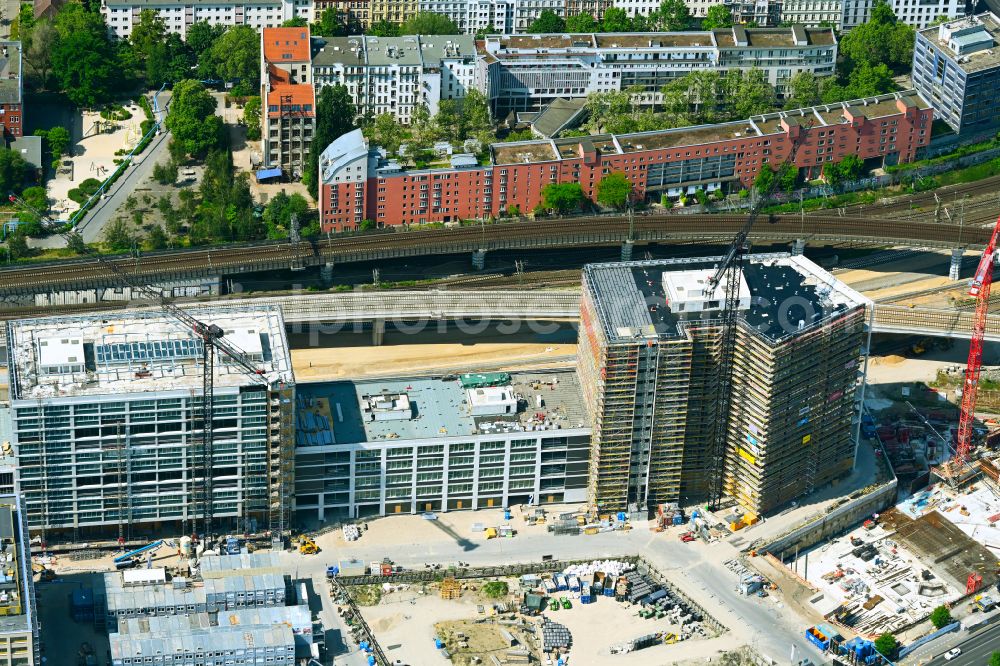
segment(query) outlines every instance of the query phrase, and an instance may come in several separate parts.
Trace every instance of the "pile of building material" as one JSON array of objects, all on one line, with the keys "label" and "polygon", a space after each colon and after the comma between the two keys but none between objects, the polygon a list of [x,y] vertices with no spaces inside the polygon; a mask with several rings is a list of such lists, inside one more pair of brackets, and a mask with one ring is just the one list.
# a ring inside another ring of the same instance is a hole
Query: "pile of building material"
[{"label": "pile of building material", "polygon": [[617,579],[627,571],[634,569],[634,565],[627,562],[615,560],[597,560],[588,563],[572,565],[566,568],[563,572],[566,576],[576,576],[580,578],[588,579],[593,577],[595,573],[603,573],[605,578]]},{"label": "pile of building material", "polygon": [[357,525],[349,524],[342,525],[342,531],[344,540],[350,542],[356,541],[360,536],[360,531]]},{"label": "pile of building material", "polygon": [[447,600],[459,599],[461,595],[461,584],[453,577],[448,577],[442,581],[440,589],[440,598]]},{"label": "pile of building material", "polygon": [[545,618],[541,627],[542,639],[542,649],[544,653],[549,653],[555,650],[565,650],[570,648],[572,643],[572,638],[570,632],[564,625],[557,623]]}]

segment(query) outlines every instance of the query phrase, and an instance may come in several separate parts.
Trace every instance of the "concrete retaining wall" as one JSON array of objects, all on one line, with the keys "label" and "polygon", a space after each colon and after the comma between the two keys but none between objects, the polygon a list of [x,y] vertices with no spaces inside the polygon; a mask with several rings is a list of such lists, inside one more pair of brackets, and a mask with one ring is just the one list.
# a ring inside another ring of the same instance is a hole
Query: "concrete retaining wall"
[{"label": "concrete retaining wall", "polygon": [[864,519],[891,506],[895,503],[898,481],[894,478],[882,486],[868,493],[852,499],[820,517],[766,543],[753,546],[756,550],[778,554],[796,549],[803,550],[827,538],[845,531]]}]

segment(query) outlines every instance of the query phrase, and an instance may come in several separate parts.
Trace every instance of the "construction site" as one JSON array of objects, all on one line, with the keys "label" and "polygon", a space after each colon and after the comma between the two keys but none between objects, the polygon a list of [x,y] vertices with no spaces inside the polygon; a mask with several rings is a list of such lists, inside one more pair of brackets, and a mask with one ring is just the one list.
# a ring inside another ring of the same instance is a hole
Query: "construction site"
[{"label": "construction site", "polygon": [[727,642],[726,628],[705,614],[704,610],[663,580],[662,576],[638,557],[624,560],[600,560],[570,564],[526,565],[446,572],[442,579],[427,581],[419,575],[395,575],[380,584],[377,596],[357,595],[354,591],[366,578],[336,578],[331,585],[340,605],[340,613],[357,632],[361,646],[379,661],[391,659],[394,652],[405,655],[406,663],[457,666],[542,663],[641,664],[662,658],[671,661],[715,655]]},{"label": "construction site", "polygon": [[848,473],[853,463],[852,418],[861,376],[866,299],[806,258],[783,253],[747,256],[740,269],[717,278],[723,257],[590,265],[584,269],[578,364],[581,386],[594,422],[589,497],[600,509],[652,511],[659,503],[730,497],[751,514],[765,513]]}]

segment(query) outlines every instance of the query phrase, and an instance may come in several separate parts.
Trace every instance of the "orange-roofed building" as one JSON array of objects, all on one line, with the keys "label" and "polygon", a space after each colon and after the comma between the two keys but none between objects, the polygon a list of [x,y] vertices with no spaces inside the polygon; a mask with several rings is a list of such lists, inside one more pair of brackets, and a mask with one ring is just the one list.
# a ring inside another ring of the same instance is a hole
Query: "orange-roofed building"
[{"label": "orange-roofed building", "polygon": [[263,109],[262,118],[262,143],[263,165],[265,169],[281,168],[282,176],[299,179],[307,163],[315,126],[315,93],[313,89],[309,27],[282,27],[264,29],[261,34],[262,67],[261,72]]}]

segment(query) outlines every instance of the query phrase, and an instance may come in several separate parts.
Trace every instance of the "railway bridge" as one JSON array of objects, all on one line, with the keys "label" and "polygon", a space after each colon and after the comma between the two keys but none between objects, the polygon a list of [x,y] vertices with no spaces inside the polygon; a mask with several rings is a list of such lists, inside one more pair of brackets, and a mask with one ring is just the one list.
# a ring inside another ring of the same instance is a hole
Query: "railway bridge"
[{"label": "railway bridge", "polygon": [[[745,221],[745,215],[638,215],[632,225],[622,217],[590,217],[481,224],[442,229],[404,230],[335,236],[296,243],[281,242],[225,246],[159,252],[136,257],[115,257],[118,267],[151,284],[209,276],[231,277],[265,271],[319,267],[329,270],[340,264],[435,255],[473,254],[479,260],[490,251],[623,246],[623,253],[643,244],[728,244]],[[773,215],[759,220],[750,236],[755,243],[789,243],[800,249],[805,244],[849,243],[861,246],[899,246],[919,248],[984,248],[989,232],[985,227],[912,219],[890,219],[828,215]],[[14,266],[0,270],[0,296],[119,286],[115,274],[94,260],[77,260]]]}]

